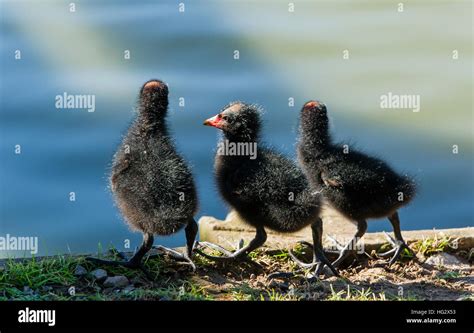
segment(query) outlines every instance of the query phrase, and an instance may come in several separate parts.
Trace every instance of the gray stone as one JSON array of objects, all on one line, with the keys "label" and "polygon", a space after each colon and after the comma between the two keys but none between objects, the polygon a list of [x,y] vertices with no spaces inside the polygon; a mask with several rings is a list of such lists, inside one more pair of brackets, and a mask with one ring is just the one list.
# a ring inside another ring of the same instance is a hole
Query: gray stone
[{"label": "gray stone", "polygon": [[425,264],[437,267],[438,266],[444,266],[448,267],[457,266],[463,266],[464,264],[462,261],[455,256],[444,252],[437,254],[429,257],[425,262]]},{"label": "gray stone", "polygon": [[28,286],[24,286],[23,289],[23,293],[27,295],[33,295],[34,293],[34,291]]},{"label": "gray stone", "polygon": [[85,276],[87,274],[87,270],[82,266],[81,265],[77,265],[74,272],[74,276],[81,277],[81,276]]},{"label": "gray stone", "polygon": [[104,285],[105,287],[116,288],[123,288],[129,285],[129,281],[128,278],[122,275],[118,276],[109,277],[105,280]]},{"label": "gray stone", "polygon": [[107,275],[108,275],[106,271],[102,269],[96,269],[90,273],[92,277],[96,280],[100,282],[104,281],[107,277]]}]

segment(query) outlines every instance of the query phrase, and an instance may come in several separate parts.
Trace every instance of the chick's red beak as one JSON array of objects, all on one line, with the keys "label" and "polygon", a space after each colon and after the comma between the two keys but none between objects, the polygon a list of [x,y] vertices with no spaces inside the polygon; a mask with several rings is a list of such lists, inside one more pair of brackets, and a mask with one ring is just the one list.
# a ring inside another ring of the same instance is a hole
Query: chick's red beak
[{"label": "chick's red beak", "polygon": [[219,114],[215,116],[208,119],[204,121],[204,125],[209,126],[215,127],[220,129],[222,124],[222,116]]}]

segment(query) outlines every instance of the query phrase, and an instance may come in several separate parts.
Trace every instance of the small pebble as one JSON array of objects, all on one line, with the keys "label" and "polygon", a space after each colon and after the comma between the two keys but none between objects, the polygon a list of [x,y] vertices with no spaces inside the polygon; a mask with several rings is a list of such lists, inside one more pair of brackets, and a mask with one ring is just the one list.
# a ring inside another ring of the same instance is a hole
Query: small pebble
[{"label": "small pebble", "polygon": [[33,295],[34,293],[34,291],[28,286],[24,286],[23,289],[23,293],[29,295]]},{"label": "small pebble", "polygon": [[96,269],[90,273],[92,277],[96,280],[100,282],[104,281],[107,277],[107,275],[108,275],[106,271],[102,269]]},{"label": "small pebble", "polygon": [[462,266],[463,264],[464,263],[455,256],[444,252],[429,257],[425,262],[425,264],[432,266],[443,266],[447,267],[454,266]]},{"label": "small pebble", "polygon": [[104,285],[105,287],[116,288],[121,288],[125,287],[129,285],[129,281],[128,278],[122,275],[118,276],[109,277],[104,281]]},{"label": "small pebble", "polygon": [[87,270],[82,266],[81,265],[77,265],[74,272],[74,276],[81,277],[81,276],[85,276],[87,274]]}]

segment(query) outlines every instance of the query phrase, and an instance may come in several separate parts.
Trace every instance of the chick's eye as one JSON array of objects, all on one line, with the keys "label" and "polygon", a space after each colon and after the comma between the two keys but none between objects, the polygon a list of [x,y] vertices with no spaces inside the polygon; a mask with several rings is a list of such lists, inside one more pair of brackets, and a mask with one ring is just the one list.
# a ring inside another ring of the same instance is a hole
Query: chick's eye
[{"label": "chick's eye", "polygon": [[228,120],[228,116],[224,115],[220,117],[222,118],[222,119],[226,121]]}]

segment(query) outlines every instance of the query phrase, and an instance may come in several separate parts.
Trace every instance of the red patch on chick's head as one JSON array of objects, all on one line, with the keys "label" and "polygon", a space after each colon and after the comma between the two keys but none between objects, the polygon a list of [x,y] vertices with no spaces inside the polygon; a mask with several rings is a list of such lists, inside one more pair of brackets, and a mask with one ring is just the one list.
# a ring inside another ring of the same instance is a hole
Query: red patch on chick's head
[{"label": "red patch on chick's head", "polygon": [[310,111],[325,112],[326,110],[326,105],[318,101],[313,100],[308,102],[303,106],[303,111]]},{"label": "red patch on chick's head", "polygon": [[162,85],[163,84],[157,81],[149,81],[151,82],[147,82],[144,86],[144,89],[150,90],[158,88],[161,88]]}]

